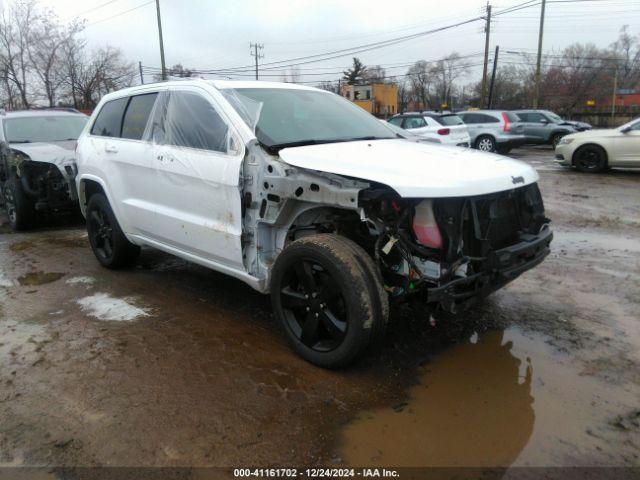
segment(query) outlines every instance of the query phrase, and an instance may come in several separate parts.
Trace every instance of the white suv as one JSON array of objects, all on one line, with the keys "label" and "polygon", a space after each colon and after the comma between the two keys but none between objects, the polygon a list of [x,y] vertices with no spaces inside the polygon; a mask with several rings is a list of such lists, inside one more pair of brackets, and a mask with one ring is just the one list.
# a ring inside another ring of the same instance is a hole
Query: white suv
[{"label": "white suv", "polygon": [[109,268],[125,267],[135,260],[142,245],[152,246],[238,278],[259,291],[271,294],[275,314],[296,351],[309,361],[325,367],[342,367],[381,343],[389,313],[389,299],[420,299],[435,311],[457,312],[541,262],[548,253],[551,237],[534,170],[521,162],[490,154],[404,140],[365,111],[337,95],[313,88],[281,83],[190,80],[134,87],[107,95],[100,102],[79,141],[77,186],[92,248],[100,263]]}]

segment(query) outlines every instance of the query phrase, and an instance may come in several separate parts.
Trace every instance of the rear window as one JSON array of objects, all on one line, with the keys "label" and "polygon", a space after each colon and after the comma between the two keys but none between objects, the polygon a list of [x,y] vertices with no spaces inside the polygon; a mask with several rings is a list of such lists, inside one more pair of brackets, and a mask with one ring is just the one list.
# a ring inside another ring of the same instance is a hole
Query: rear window
[{"label": "rear window", "polygon": [[129,98],[125,97],[114,100],[105,103],[101,109],[91,129],[91,134],[93,135],[111,137],[120,137],[123,115]]},{"label": "rear window", "polygon": [[148,121],[148,119],[156,99],[158,93],[151,93],[142,95],[132,96],[125,113],[122,125],[122,138],[141,140]]},{"label": "rear window", "polygon": [[520,118],[515,113],[506,111],[508,112],[503,112],[504,116],[505,115],[509,122],[519,122],[520,120]]},{"label": "rear window", "polygon": [[434,117],[436,121],[442,125],[447,126],[451,126],[460,125],[464,124],[464,123],[461,118],[457,115],[443,115],[438,117]]}]

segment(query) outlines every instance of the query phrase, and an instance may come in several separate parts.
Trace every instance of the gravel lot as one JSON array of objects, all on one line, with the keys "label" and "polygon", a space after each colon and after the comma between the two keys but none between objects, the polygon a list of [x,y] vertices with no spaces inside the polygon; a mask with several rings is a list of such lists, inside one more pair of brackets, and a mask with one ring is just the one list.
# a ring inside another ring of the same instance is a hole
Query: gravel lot
[{"label": "gravel lot", "polygon": [[74,220],[56,219],[50,227],[25,234],[11,234],[3,217],[0,224],[0,288],[0,466],[269,466],[316,465],[467,466],[639,466],[640,458],[640,171],[617,171],[587,176],[555,165],[551,149],[517,149],[510,154],[539,169],[543,195],[556,237],[548,260],[484,301],[477,309],[457,319],[442,319],[433,327],[424,314],[405,307],[395,311],[383,353],[343,372],[323,371],[304,362],[288,348],[271,315],[269,300],[240,282],[152,250],[144,250],[138,268],[114,273],[99,267],[89,249],[83,226]]}]

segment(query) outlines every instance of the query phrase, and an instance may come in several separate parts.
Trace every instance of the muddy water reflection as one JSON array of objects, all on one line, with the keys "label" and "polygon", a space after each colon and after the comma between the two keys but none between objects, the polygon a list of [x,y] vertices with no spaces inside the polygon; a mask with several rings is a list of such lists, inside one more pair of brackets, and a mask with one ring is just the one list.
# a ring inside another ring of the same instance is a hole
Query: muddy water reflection
[{"label": "muddy water reflection", "polygon": [[409,403],[363,415],[346,429],[344,454],[347,462],[354,465],[368,465],[373,462],[382,465],[413,466],[438,465],[464,465],[481,466],[510,465],[526,445],[532,433],[535,419],[531,386],[534,365],[529,359],[521,360],[512,353],[513,342],[504,340],[504,332],[490,332],[479,337],[475,336],[467,343],[442,354],[433,362],[423,367],[420,384],[411,390]]}]

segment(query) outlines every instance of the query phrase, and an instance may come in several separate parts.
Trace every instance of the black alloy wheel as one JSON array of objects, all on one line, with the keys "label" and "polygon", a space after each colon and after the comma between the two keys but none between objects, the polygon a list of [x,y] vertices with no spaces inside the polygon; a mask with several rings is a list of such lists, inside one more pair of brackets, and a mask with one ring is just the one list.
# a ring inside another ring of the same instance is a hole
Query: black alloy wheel
[{"label": "black alloy wheel", "polygon": [[309,258],[303,258],[292,266],[285,274],[280,292],[282,306],[288,326],[296,337],[307,347],[319,352],[325,352],[333,350],[341,345],[347,333],[349,322],[349,313],[339,286],[328,271],[316,260]]},{"label": "black alloy wheel", "polygon": [[575,152],[573,161],[576,168],[580,171],[586,173],[597,173],[607,169],[607,160],[605,151],[600,147],[596,145],[586,145],[581,147]]}]

